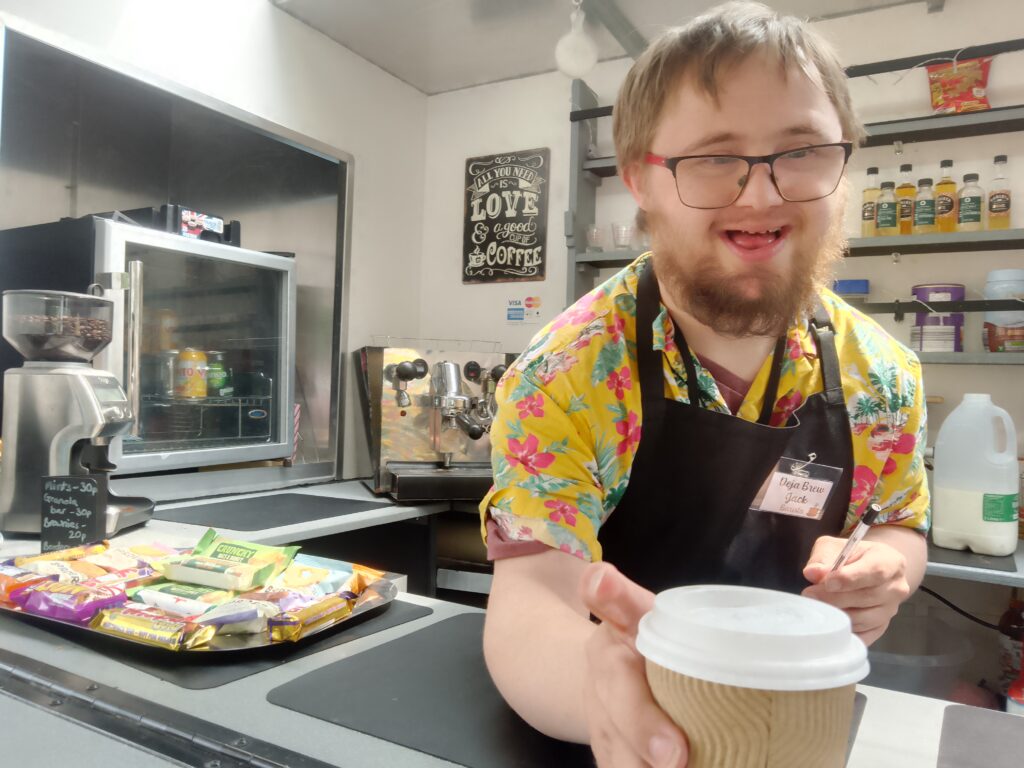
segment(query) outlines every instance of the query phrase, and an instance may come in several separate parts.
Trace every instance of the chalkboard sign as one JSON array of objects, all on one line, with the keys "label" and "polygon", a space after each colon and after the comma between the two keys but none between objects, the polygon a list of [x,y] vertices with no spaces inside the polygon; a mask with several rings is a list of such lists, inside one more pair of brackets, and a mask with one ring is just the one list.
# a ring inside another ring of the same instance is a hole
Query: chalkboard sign
[{"label": "chalkboard sign", "polygon": [[47,476],[42,479],[41,551],[46,552],[101,541],[106,535],[107,479],[105,475],[88,475],[84,476]]},{"label": "chalkboard sign", "polygon": [[548,188],[549,148],[542,148],[513,153],[470,158],[466,161],[464,234],[462,283],[472,283],[543,280],[545,276]]}]

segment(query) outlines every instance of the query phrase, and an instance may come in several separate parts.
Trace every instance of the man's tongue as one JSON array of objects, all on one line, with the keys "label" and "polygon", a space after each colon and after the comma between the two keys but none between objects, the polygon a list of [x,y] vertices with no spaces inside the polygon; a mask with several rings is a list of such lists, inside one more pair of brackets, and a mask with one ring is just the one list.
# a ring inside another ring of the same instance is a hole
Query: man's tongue
[{"label": "man's tongue", "polygon": [[778,231],[759,233],[753,233],[740,230],[728,230],[727,234],[731,241],[741,248],[753,250],[767,246],[776,240],[779,234]]}]

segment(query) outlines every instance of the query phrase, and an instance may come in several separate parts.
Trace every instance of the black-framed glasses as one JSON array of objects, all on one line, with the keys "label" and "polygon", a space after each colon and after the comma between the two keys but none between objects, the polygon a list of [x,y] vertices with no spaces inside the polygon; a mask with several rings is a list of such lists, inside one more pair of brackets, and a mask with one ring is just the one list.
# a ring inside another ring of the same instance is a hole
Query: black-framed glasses
[{"label": "black-framed glasses", "polygon": [[762,156],[716,155],[703,155],[664,157],[648,152],[645,156],[645,163],[667,168],[673,173],[680,202],[685,206],[698,209],[716,209],[730,206],[741,196],[755,164],[768,164],[772,182],[781,197],[788,202],[806,202],[827,197],[836,190],[852,151],[852,142],[837,142],[826,144],[808,146]]}]

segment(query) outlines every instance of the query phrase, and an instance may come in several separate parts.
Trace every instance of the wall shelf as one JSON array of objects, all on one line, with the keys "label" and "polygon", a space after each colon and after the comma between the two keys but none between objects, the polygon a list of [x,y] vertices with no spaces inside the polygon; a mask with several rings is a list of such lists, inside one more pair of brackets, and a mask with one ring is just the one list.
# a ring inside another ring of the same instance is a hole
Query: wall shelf
[{"label": "wall shelf", "polygon": [[896,314],[898,322],[906,313],[933,313],[1019,311],[1024,307],[1024,302],[1016,299],[1001,299],[954,301],[940,301],[923,303],[915,299],[909,299],[892,302],[870,302],[848,301],[852,306],[867,314]]},{"label": "wall shelf", "polygon": [[952,352],[918,352],[917,354],[922,364],[949,365],[1024,365],[1024,352],[1016,353],[1011,352],[999,353],[984,352],[978,353]]},{"label": "wall shelf", "polygon": [[642,254],[649,250],[645,248],[640,250],[628,249],[618,249],[606,251],[598,251],[588,250],[579,254],[576,258],[576,264],[592,266],[596,268],[624,267],[631,263]]},{"label": "wall shelf", "polygon": [[850,238],[847,256],[852,257],[922,254],[1024,249],[1024,229],[1006,229],[971,232],[958,232],[859,238]]}]

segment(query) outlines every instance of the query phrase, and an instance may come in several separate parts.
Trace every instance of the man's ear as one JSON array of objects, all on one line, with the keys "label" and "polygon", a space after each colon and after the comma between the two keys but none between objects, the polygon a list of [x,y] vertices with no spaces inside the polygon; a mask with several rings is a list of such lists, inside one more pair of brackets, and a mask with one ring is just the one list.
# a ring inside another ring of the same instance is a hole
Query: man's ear
[{"label": "man's ear", "polygon": [[644,172],[644,167],[638,162],[633,162],[628,164],[620,170],[620,177],[627,188],[631,193],[638,207],[647,211],[646,199],[647,195],[646,182],[646,176]]}]

